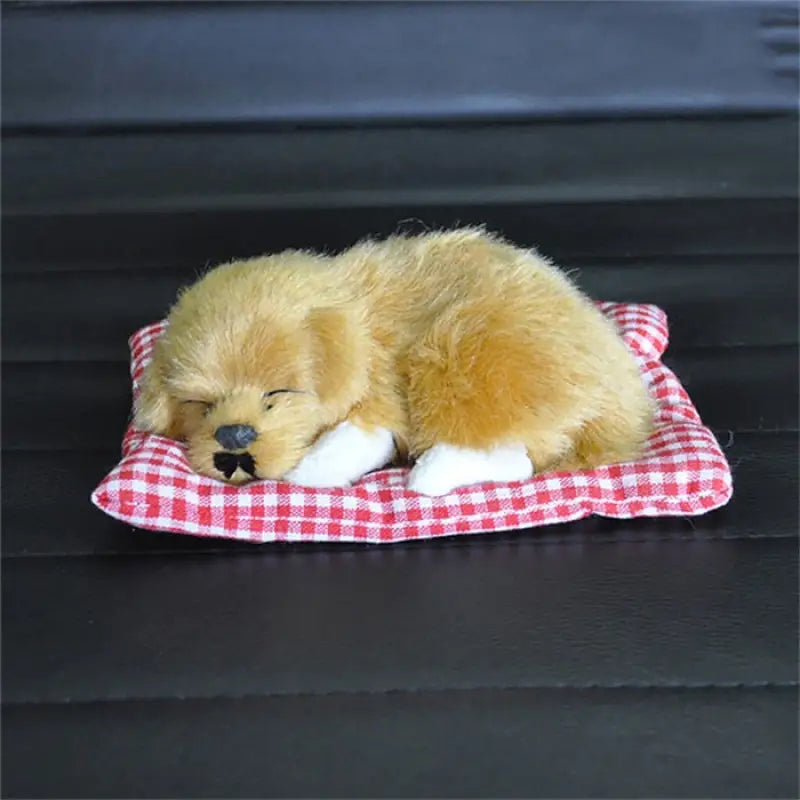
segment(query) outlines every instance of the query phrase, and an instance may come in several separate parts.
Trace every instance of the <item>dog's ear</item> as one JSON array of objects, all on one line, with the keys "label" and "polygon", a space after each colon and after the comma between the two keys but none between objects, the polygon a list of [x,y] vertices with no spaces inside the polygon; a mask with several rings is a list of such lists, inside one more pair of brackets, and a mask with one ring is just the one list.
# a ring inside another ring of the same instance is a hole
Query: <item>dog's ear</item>
[{"label": "dog's ear", "polygon": [[368,334],[361,316],[354,308],[318,308],[311,311],[306,320],[306,324],[311,334],[315,391],[322,403],[335,413],[345,413],[365,395],[368,385],[370,348]]},{"label": "dog's ear", "polygon": [[139,394],[136,400],[134,411],[134,425],[139,429],[175,439],[181,438],[177,402],[169,395],[164,381],[161,360],[158,356],[158,345],[152,361],[146,366],[142,376]]}]

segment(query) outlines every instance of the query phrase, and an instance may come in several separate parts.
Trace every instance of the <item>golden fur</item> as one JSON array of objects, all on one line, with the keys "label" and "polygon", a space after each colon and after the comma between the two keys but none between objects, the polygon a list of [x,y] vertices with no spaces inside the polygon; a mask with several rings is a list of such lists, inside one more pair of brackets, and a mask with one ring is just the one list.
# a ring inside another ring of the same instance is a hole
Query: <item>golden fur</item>
[{"label": "golden fur", "polygon": [[[249,448],[259,478],[280,478],[299,462],[320,434],[346,419],[367,430],[380,426],[392,431],[401,453],[415,457],[439,443],[482,449],[509,442],[523,442],[537,471],[586,468],[638,458],[652,427],[653,407],[633,360],[614,327],[561,272],[533,252],[522,250],[477,229],[460,230],[363,242],[334,257],[295,250],[218,266],[180,295],[145,376],[134,419],[140,428],[187,441],[189,461],[198,472],[222,479],[212,460],[219,447],[213,435],[219,425],[238,423],[253,426],[259,436]],[[248,478],[240,471],[229,480],[239,482]],[[296,390],[265,397],[265,393],[282,389]]]}]

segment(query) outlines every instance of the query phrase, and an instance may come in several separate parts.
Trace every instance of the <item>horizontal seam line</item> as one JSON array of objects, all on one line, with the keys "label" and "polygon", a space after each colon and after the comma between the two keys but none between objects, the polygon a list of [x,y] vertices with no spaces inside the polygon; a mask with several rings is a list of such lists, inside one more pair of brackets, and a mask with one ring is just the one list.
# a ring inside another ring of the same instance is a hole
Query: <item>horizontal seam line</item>
[{"label": "horizontal seam line", "polygon": [[[630,257],[624,255],[585,257],[568,255],[562,258],[564,268],[581,270],[619,268],[634,270],[650,269],[654,267],[679,267],[692,268],[725,266],[715,262],[735,262],[735,266],[764,266],[764,262],[776,260],[781,263],[766,265],[770,267],[783,267],[796,266],[797,253],[788,249],[769,252],[746,253],[736,252],[719,252],[698,255],[694,254],[662,256],[655,254]],[[4,279],[46,275],[112,274],[117,275],[149,275],[153,273],[179,275],[196,268],[195,261],[187,262],[184,266],[165,263],[120,263],[116,266],[111,266],[105,261],[94,266],[83,265],[79,266],[47,267],[40,263],[24,262],[22,266],[6,265],[4,271]]]},{"label": "horizontal seam line", "polygon": [[[415,202],[422,206],[434,206],[453,202],[487,205],[523,202],[534,206],[557,203],[567,206],[588,203],[668,202],[686,200],[725,201],[764,199],[775,201],[796,199],[797,191],[793,185],[773,187],[761,185],[743,186],[736,191],[720,191],[717,181],[712,179],[690,186],[669,184],[657,174],[650,182],[650,187],[622,187],[615,192],[595,193],[590,189],[607,186],[607,179],[571,192],[569,186],[554,184],[557,188],[544,188],[532,178],[530,182],[514,184],[473,183],[442,187],[434,184],[409,186],[401,188],[387,184],[383,186],[328,189],[313,186],[296,190],[224,191],[208,194],[201,185],[185,194],[154,196],[152,192],[117,196],[113,199],[92,198],[78,202],[68,197],[64,200],[20,201],[2,213],[12,218],[19,216],[34,217],[68,212],[99,215],[134,213],[143,210],[165,212],[254,209],[302,210],[324,208],[354,208],[375,204],[389,208],[399,206],[403,202]],[[6,200],[6,204],[12,205],[14,200]]]},{"label": "horizontal seam line", "polygon": [[15,700],[2,702],[4,708],[35,706],[87,705],[110,703],[205,702],[250,700],[311,699],[331,697],[385,697],[405,695],[450,694],[532,692],[559,692],[630,691],[653,692],[688,691],[764,691],[794,689],[798,688],[798,681],[691,682],[642,683],[622,682],[572,684],[568,683],[449,687],[400,687],[388,689],[336,689],[320,692],[311,691],[291,692],[246,692],[238,694],[192,695],[123,695],[81,699],[68,697],[55,700]]},{"label": "horizontal seam line", "polygon": [[[651,206],[658,207],[698,204],[751,205],[756,202],[790,204],[794,208],[797,204],[797,194],[772,195],[761,192],[731,197],[723,195],[662,195],[650,197],[635,197],[599,198],[583,197],[570,200],[552,197],[534,201],[528,199],[520,200],[510,197],[493,199],[489,198],[484,202],[469,199],[462,201],[465,205],[476,208],[491,207],[497,208],[516,207],[521,204],[542,207],[572,209],[585,207],[590,211],[596,207],[619,208]],[[63,207],[34,210],[3,211],[6,222],[21,220],[41,220],[50,217],[146,217],[170,215],[185,216],[200,214],[257,214],[264,211],[264,206],[252,204],[230,205],[221,207],[190,205],[120,207],[104,209],[97,207],[90,208],[65,205]],[[309,209],[325,212],[343,212],[353,210],[371,209],[374,203],[350,202],[341,204],[299,205],[272,206],[269,210],[286,213],[298,213]],[[453,201],[443,202],[436,199],[418,205],[431,209],[453,206]],[[382,209],[401,208],[402,203],[380,205]]]},{"label": "horizontal seam line", "polygon": [[[452,537],[452,541],[441,538],[418,540],[399,540],[386,546],[369,542],[274,542],[255,543],[242,540],[230,540],[233,548],[163,549],[98,552],[84,551],[77,552],[25,553],[2,554],[2,561],[92,558],[98,559],[152,557],[203,557],[224,555],[233,557],[250,556],[257,554],[269,555],[274,549],[286,553],[311,551],[324,548],[329,552],[337,551],[346,552],[380,548],[389,552],[409,546],[416,550],[428,544],[438,549],[473,548],[505,545],[514,547],[569,546],[585,548],[596,545],[648,545],[673,542],[696,543],[743,541],[769,542],[799,539],[797,533],[773,534],[702,535],[678,533],[672,535],[632,538],[610,534],[583,534],[579,536],[567,534],[562,538],[541,538],[536,536],[535,529],[531,529],[529,538],[523,535],[526,529],[519,529],[520,538],[498,538],[515,532],[474,534],[462,538]],[[160,535],[184,537],[184,535],[166,533]],[[482,541],[474,541],[479,536]]]},{"label": "horizontal seam line", "polygon": [[539,110],[492,112],[467,110],[461,113],[417,114],[402,115],[385,113],[334,115],[316,119],[300,115],[282,118],[255,117],[245,120],[234,121],[229,118],[211,118],[168,121],[154,117],[147,119],[142,117],[116,121],[85,120],[81,121],[55,120],[5,123],[2,127],[3,136],[40,138],[63,137],[89,138],[119,135],[220,134],[301,131],[358,130],[364,127],[382,131],[405,130],[409,128],[483,128],[489,126],[519,127],[540,124],[552,127],[582,126],[588,123],[637,127],[662,120],[714,124],[718,127],[722,124],[756,121],[795,121],[794,111],[787,98],[786,103],[754,105],[732,104],[723,108],[689,107],[663,109],[656,104],[646,109],[620,110],[599,104],[587,109],[547,112]]},{"label": "horizontal seam line", "polygon": [[[178,203],[148,204],[144,202],[113,206],[90,205],[84,206],[49,206],[33,209],[3,210],[3,216],[10,221],[19,218],[47,218],[69,214],[105,218],[122,215],[134,215],[147,213],[166,214],[181,214],[223,212],[237,213],[267,211],[358,211],[368,208],[392,209],[402,207],[396,195],[386,190],[386,202],[379,202],[379,198],[357,198],[326,201],[322,199],[305,203],[270,203],[262,202],[203,204]],[[586,196],[573,198],[531,197],[520,198],[510,194],[494,197],[473,196],[411,197],[404,204],[412,203],[420,208],[435,209],[445,206],[460,205],[476,207],[496,207],[524,205],[530,207],[545,207],[554,205],[580,207],[585,205],[612,204],[644,205],[650,202],[664,202],[685,203],[697,200],[720,202],[767,200],[772,201],[795,201],[795,194],[744,194],[731,197],[722,194],[664,193],[650,197],[633,194],[599,201]]]},{"label": "horizontal seam line", "polygon": [[653,692],[684,691],[757,691],[784,690],[798,688],[798,681],[697,682],[676,682],[659,683],[633,682],[594,682],[579,684],[560,683],[462,687],[402,687],[383,689],[347,689],[323,691],[275,692],[203,695],[150,695],[140,696],[126,695],[89,698],[34,699],[2,702],[3,708],[41,706],[85,705],[115,703],[202,702],[283,699],[310,699],[336,697],[379,697],[442,694],[537,692],[649,691]]}]

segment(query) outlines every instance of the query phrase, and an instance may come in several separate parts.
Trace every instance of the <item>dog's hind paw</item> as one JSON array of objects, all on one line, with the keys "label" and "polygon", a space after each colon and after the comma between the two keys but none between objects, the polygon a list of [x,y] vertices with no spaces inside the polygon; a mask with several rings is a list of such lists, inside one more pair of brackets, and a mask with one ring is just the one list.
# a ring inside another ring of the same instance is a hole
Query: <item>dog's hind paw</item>
[{"label": "dog's hind paw", "polygon": [[534,468],[524,446],[520,444],[498,446],[489,451],[458,447],[446,444],[438,444],[421,455],[409,476],[408,487],[411,491],[430,496],[442,496],[460,487],[486,482],[508,482],[526,480],[533,476]]}]

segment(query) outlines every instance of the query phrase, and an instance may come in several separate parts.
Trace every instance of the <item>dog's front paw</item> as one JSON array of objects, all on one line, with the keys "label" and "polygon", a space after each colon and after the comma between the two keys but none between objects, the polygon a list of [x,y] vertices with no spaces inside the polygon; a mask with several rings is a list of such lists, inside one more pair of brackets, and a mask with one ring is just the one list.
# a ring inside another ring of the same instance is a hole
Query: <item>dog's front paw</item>
[{"label": "dog's front paw", "polygon": [[411,491],[430,496],[443,496],[460,487],[485,482],[506,482],[526,480],[533,476],[534,468],[523,445],[503,445],[487,451],[464,448],[439,443],[421,455],[409,476],[408,487]]},{"label": "dog's front paw", "polygon": [[309,488],[334,488],[350,486],[353,479],[349,473],[338,464],[335,459],[324,457],[319,458],[317,452],[312,450],[291,470],[284,476],[284,480],[297,485]]},{"label": "dog's front paw", "polygon": [[378,429],[368,432],[349,422],[345,421],[321,436],[302,460],[284,476],[286,481],[310,488],[324,488],[347,487],[368,473],[389,463],[394,455],[394,441],[390,432],[384,429]]}]

